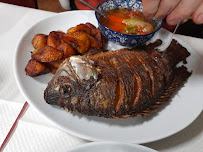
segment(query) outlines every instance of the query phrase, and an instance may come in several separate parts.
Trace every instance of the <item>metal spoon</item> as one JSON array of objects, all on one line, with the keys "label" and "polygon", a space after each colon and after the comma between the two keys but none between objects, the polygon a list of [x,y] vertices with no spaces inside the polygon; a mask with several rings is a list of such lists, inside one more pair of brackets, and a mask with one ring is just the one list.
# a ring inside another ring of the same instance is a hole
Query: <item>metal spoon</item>
[{"label": "metal spoon", "polygon": [[181,23],[178,23],[175,28],[170,38],[169,39],[167,46],[168,48],[169,46],[170,45],[174,35],[176,32],[178,28]]},{"label": "metal spoon", "polygon": [[106,15],[102,12],[99,10],[95,8],[85,1],[81,0],[79,1],[81,2],[85,5],[94,10],[101,15],[106,19],[108,19]]}]

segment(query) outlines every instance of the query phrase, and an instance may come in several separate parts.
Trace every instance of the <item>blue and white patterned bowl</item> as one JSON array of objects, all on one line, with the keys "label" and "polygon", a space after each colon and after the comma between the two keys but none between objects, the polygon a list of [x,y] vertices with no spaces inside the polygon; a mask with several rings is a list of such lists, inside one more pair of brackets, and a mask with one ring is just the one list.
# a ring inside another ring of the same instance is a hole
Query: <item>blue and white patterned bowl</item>
[{"label": "blue and white patterned bowl", "polygon": [[[142,35],[131,35],[119,33],[112,30],[108,28],[101,23],[99,19],[101,16],[101,15],[95,12],[95,15],[98,21],[98,23],[100,30],[105,37],[109,40],[115,43],[123,46],[127,46],[131,47],[142,44],[151,39],[156,32],[160,29],[162,24],[162,20],[154,20],[156,24],[155,30],[152,32],[148,34]],[[111,9],[118,8],[127,8],[136,9],[140,11],[143,9],[142,2],[137,0],[107,0],[99,5],[97,8],[98,9],[103,12],[104,12]]]}]

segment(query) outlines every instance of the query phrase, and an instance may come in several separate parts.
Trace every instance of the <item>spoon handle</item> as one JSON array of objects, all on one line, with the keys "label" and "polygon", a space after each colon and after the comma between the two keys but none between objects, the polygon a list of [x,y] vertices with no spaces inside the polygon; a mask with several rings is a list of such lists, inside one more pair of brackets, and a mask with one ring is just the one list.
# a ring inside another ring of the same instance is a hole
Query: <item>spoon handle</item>
[{"label": "spoon handle", "polygon": [[87,6],[95,11],[101,15],[105,18],[107,19],[107,17],[108,16],[104,15],[104,13],[99,10],[95,8],[85,1],[81,0],[79,1],[81,2]]},{"label": "spoon handle", "polygon": [[181,23],[177,24],[171,36],[170,37],[168,43],[167,41],[168,45],[167,43],[167,49],[169,47],[173,38],[173,37],[177,30],[180,24]]}]

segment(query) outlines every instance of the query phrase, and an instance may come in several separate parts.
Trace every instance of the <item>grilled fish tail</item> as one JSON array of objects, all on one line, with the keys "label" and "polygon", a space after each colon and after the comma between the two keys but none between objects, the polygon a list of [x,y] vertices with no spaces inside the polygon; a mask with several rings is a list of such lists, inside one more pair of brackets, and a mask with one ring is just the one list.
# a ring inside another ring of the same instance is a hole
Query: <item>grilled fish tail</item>
[{"label": "grilled fish tail", "polygon": [[154,104],[152,105],[148,108],[142,111],[141,115],[148,115],[152,113],[153,112],[157,111],[158,107],[159,107],[163,104],[169,101],[174,94],[176,92],[182,87],[185,82],[190,76],[192,73],[187,71],[187,68],[185,66],[181,66],[181,67],[175,69],[174,74],[174,78],[172,82],[165,90],[156,101],[156,102],[152,103]]}]

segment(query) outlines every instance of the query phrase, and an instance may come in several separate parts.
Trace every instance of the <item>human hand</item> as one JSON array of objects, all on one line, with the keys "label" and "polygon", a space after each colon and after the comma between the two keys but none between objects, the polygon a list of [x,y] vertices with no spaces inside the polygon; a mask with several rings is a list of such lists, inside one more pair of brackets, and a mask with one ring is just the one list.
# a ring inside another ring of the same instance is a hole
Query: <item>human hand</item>
[{"label": "human hand", "polygon": [[143,4],[143,12],[146,17],[150,18],[154,17],[157,19],[162,19],[166,17],[167,15],[166,22],[170,25],[175,25],[179,23],[185,19],[190,17],[191,15],[194,22],[194,23],[198,24],[202,24],[203,22],[203,0],[142,0]]}]

